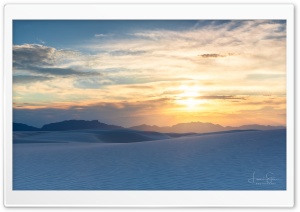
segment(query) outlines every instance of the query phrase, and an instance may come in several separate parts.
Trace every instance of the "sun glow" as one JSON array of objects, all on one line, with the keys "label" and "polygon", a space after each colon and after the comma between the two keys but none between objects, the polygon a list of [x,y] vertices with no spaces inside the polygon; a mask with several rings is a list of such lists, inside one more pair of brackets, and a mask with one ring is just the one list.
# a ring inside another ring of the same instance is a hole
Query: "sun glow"
[{"label": "sun glow", "polygon": [[178,88],[183,92],[177,96],[179,98],[176,102],[177,104],[186,106],[185,107],[185,110],[192,111],[198,110],[200,109],[199,106],[204,103],[204,100],[200,99],[198,99],[199,95],[200,88],[197,86],[189,86],[183,85]]},{"label": "sun glow", "polygon": [[197,86],[190,86],[182,85],[184,86],[180,86],[179,89],[180,90],[182,91],[182,94],[179,95],[182,97],[197,97],[199,94],[200,88]]}]

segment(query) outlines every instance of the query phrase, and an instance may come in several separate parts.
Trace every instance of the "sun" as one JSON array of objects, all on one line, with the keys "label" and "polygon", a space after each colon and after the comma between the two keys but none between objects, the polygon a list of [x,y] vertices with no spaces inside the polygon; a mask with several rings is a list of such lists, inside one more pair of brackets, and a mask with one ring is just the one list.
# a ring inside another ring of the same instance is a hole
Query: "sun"
[{"label": "sun", "polygon": [[197,100],[193,98],[189,98],[183,101],[183,102],[187,107],[187,108],[191,109],[195,109],[198,104]]},{"label": "sun", "polygon": [[179,87],[179,90],[183,92],[176,97],[178,98],[176,102],[177,104],[182,105],[184,106],[184,110],[193,111],[195,111],[200,109],[199,107],[204,101],[198,98],[200,93],[200,87],[196,86],[190,86],[184,85]]}]

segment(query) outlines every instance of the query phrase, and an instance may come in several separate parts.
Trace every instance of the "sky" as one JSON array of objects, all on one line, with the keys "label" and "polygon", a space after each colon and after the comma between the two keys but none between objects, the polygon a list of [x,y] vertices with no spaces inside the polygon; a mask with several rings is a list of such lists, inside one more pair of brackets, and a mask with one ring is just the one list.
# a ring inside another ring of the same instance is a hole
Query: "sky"
[{"label": "sky", "polygon": [[162,126],[170,126],[178,123],[197,122],[207,122],[229,126],[237,126],[249,124],[278,125],[286,125],[286,22],[282,20],[88,20],[13,20],[13,121],[39,127],[45,124],[71,119],[90,120],[99,120],[100,122],[128,127],[143,124]]}]

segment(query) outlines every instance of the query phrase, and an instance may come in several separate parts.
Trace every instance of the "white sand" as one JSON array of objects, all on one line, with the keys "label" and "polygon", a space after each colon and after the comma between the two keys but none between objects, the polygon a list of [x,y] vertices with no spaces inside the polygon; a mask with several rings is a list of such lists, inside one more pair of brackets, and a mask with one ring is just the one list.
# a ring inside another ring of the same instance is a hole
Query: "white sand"
[{"label": "white sand", "polygon": [[[114,131],[85,130],[81,131],[46,132],[42,133],[28,132],[15,132],[13,150],[13,188],[17,190],[208,190],[281,190],[286,188],[286,134],[284,130],[238,132],[234,133],[173,138],[163,134],[147,132],[124,131]],[[249,181],[254,171],[256,177],[264,177],[266,173],[273,172],[272,176],[276,178],[275,184],[268,184],[258,185]],[[147,139],[153,141],[142,141]]]}]

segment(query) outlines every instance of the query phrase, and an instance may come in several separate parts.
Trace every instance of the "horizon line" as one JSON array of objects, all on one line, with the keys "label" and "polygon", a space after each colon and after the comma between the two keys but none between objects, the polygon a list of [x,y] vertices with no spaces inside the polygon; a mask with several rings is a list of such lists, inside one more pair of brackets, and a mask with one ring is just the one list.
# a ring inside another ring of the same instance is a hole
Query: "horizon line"
[{"label": "horizon line", "polygon": [[159,128],[167,127],[171,127],[175,126],[179,124],[185,124],[198,123],[209,124],[218,125],[225,128],[228,127],[239,127],[253,125],[267,126],[278,127],[285,127],[286,129],[286,124],[284,125],[274,125],[266,124],[268,125],[255,123],[251,124],[246,124],[234,126],[227,125],[225,126],[217,123],[209,122],[194,121],[190,122],[182,122],[175,124],[167,126],[163,126],[147,124],[143,123],[143,124],[134,125],[129,127],[125,127],[121,125],[110,123],[108,123],[102,122],[97,119],[92,120],[74,119],[70,119],[68,120],[58,121],[44,124],[40,127],[37,127],[29,124],[18,122],[12,122],[14,125],[14,123],[19,124],[25,124],[25,125],[37,128],[41,128],[46,125],[51,124],[68,121],[86,121],[90,122],[95,121],[108,125],[112,125],[122,127],[126,129],[143,125],[146,125],[152,127],[161,127]]}]

